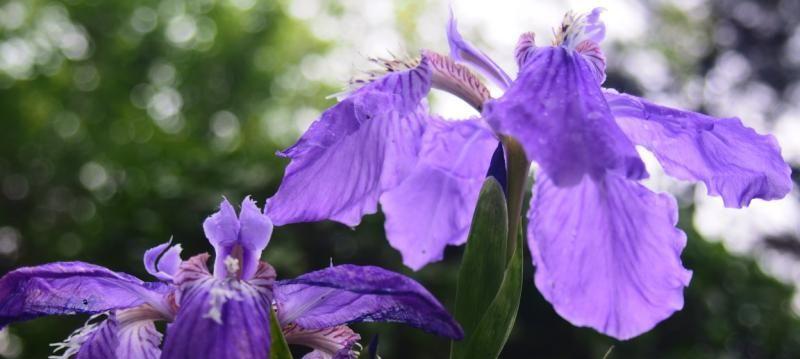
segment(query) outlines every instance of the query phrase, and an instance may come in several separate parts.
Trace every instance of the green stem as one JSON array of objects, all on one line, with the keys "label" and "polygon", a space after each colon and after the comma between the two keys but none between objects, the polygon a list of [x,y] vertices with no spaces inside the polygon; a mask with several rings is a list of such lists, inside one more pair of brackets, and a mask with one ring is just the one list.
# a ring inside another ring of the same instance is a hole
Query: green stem
[{"label": "green stem", "polygon": [[503,136],[502,141],[505,148],[507,171],[507,194],[508,192],[507,204],[509,220],[508,237],[508,244],[507,249],[510,256],[517,247],[517,242],[521,221],[521,212],[524,195],[524,189],[527,179],[530,164],[520,143],[508,136]]}]

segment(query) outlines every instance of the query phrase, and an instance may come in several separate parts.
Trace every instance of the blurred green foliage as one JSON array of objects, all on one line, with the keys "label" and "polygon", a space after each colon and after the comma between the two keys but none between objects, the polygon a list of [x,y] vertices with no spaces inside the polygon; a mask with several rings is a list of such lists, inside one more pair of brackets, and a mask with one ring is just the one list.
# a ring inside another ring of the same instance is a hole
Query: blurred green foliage
[{"label": "blurred green foliage", "polygon": [[[286,161],[273,154],[298,137],[297,112],[304,107],[322,110],[334,102],[324,97],[337,89],[292,79],[293,70],[305,55],[324,52],[328,45],[312,37],[304,24],[286,16],[284,2],[245,0],[146,0],[133,2],[90,0],[0,2],[0,66],[0,188],[0,274],[16,267],[60,260],[84,260],[146,278],[140,259],[145,249],[174,237],[189,254],[210,250],[200,229],[203,218],[213,212],[223,194],[236,202],[249,193],[261,202],[277,188]],[[690,240],[683,257],[695,274],[686,295],[685,309],[640,338],[619,343],[587,329],[575,328],[556,315],[534,288],[530,260],[526,252],[525,281],[517,324],[501,358],[600,358],[614,345],[610,358],[795,358],[800,351],[800,323],[789,307],[794,289],[764,275],[751,259],[731,256],[718,244],[706,243],[692,228],[690,207],[680,217]],[[335,223],[298,224],[277,228],[265,256],[284,279],[333,262],[380,265],[417,278],[452,309],[461,248],[449,248],[444,260],[415,273],[403,267],[399,255],[383,240],[382,215],[374,215],[353,231]],[[365,344],[379,332],[381,355],[386,358],[442,358],[448,354],[449,342],[408,328],[389,324],[356,324]],[[50,352],[47,344],[62,340],[86,318],[43,318],[11,326],[12,341],[20,358],[43,358]],[[668,52],[685,73],[703,70]],[[626,79],[612,73],[609,80],[626,89]],[[678,21],[668,10],[664,21]],[[411,20],[401,22],[401,27],[414,26]]]}]

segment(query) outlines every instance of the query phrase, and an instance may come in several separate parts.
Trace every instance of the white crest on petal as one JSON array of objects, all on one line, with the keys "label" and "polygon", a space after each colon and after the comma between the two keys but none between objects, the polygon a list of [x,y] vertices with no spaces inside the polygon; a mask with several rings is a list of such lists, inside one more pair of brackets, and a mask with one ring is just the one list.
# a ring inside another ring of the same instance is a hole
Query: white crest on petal
[{"label": "white crest on petal", "polygon": [[554,36],[553,46],[563,46],[571,50],[573,50],[584,41],[591,38],[603,30],[597,27],[589,27],[589,15],[592,13],[585,13],[577,14],[572,11],[568,11],[563,18],[560,28],[553,30]]},{"label": "white crest on petal", "polygon": [[[95,320],[102,316],[108,316],[108,313],[100,313],[92,316],[85,322],[84,326],[81,327],[72,332],[68,337],[61,342],[55,343],[51,343],[50,346],[55,348],[53,350],[53,355],[47,357],[50,359],[67,359],[72,357],[77,354],[81,346],[90,338],[93,333],[102,322],[102,320]],[[63,351],[62,353],[58,354],[59,351]]]},{"label": "white crest on petal", "polygon": [[[222,306],[229,300],[242,300],[235,290],[228,289],[223,286],[214,286],[209,292],[210,296],[209,305],[209,309],[207,313],[203,315],[203,318],[207,318],[212,320],[218,324],[223,324],[222,317]],[[230,281],[233,286],[238,286],[238,281]]]}]

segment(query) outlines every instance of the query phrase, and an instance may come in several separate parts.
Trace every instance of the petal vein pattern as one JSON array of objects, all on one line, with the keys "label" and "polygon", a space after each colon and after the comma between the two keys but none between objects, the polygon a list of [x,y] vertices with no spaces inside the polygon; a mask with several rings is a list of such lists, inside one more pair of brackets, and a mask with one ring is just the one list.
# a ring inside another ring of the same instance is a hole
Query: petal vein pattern
[{"label": "petal vein pattern", "polygon": [[431,87],[431,68],[424,56],[418,66],[412,69],[391,73],[357,90],[341,102],[323,113],[295,145],[280,154],[291,159],[283,181],[277,193],[269,200],[268,213],[276,225],[330,219],[355,227],[363,215],[377,212],[377,200],[381,193],[399,184],[407,175],[415,163],[428,116],[428,110],[424,100]]},{"label": "petal vein pattern", "polygon": [[680,255],[686,241],[684,233],[675,227],[677,220],[677,207],[674,199],[666,194],[656,194],[639,184],[616,174],[611,173],[596,181],[585,176],[578,184],[568,187],[557,186],[547,175],[540,175],[536,183],[529,213],[528,242],[536,268],[535,281],[539,290],[561,316],[578,326],[587,326],[619,339],[628,339],[645,332],[683,306],[683,288],[688,285],[692,273],[682,266]]}]

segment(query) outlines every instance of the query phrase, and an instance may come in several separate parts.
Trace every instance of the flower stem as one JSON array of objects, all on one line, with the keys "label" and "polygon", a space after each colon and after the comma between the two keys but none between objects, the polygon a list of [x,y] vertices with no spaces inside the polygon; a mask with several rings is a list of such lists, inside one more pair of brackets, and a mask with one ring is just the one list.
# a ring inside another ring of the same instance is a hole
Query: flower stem
[{"label": "flower stem", "polygon": [[521,222],[521,214],[522,204],[524,197],[524,189],[527,179],[530,164],[520,143],[508,136],[503,136],[502,140],[507,157],[507,203],[509,224],[508,233],[508,244],[507,249],[510,256],[517,247],[516,243]]}]

